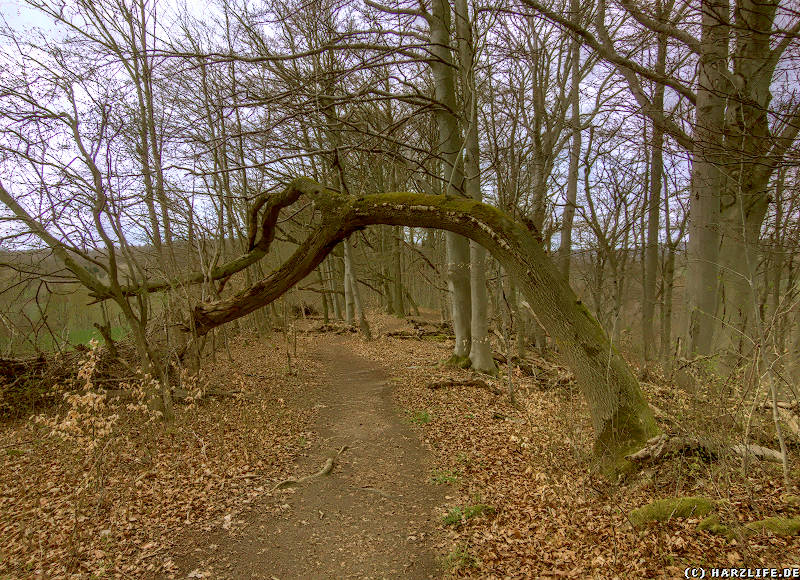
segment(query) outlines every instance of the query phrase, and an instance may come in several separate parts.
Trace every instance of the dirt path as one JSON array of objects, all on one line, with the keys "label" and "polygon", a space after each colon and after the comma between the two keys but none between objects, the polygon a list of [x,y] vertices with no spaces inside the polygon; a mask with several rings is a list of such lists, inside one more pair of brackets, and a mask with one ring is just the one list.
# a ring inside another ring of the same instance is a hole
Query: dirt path
[{"label": "dirt path", "polygon": [[431,536],[436,521],[435,507],[444,501],[442,490],[430,483],[430,457],[392,401],[390,377],[370,361],[354,354],[344,338],[321,336],[309,356],[323,364],[324,383],[317,406],[320,410],[315,427],[318,436],[307,457],[300,462],[297,477],[317,472],[335,450],[348,446],[338,457],[333,474],[313,480],[293,490],[275,492],[258,503],[244,522],[237,522],[226,532],[212,532],[179,564],[186,574],[195,571],[194,577],[263,578],[291,579],[300,578],[428,578],[436,575],[437,567]]}]

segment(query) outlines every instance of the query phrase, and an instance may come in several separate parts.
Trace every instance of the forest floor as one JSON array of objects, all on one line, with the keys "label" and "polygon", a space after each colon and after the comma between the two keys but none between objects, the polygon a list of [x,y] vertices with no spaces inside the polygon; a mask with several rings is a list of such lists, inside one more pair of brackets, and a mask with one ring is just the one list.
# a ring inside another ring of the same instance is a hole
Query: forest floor
[{"label": "forest floor", "polygon": [[[704,495],[716,502],[719,521],[732,527],[774,516],[798,517],[798,471],[793,472],[795,489],[782,488],[779,464],[754,462],[744,474],[738,463],[679,456],[619,481],[608,481],[592,471],[591,430],[585,407],[568,372],[551,361],[534,356],[512,373],[518,405],[510,404],[506,381],[479,380],[469,371],[441,367],[453,344],[444,332],[417,337],[410,322],[374,314],[372,321],[376,340],[369,342],[350,332],[317,332],[319,321],[300,322],[298,335],[236,336],[205,365],[197,386],[231,394],[179,406],[175,421],[167,425],[131,405],[93,402],[83,416],[54,405],[37,419],[0,422],[0,578],[414,578],[437,577],[523,578],[587,577],[608,578],[678,578],[687,567],[800,567],[800,537],[763,533],[723,536],[698,529],[699,515],[632,527],[630,512],[658,498]],[[732,415],[731,401],[686,393],[662,379],[643,384],[666,430],[722,438]],[[331,472],[290,487],[279,484],[319,472],[333,458]],[[401,329],[406,336],[386,336]]]},{"label": "forest floor", "polygon": [[303,353],[323,371],[314,407],[318,410],[307,441],[311,444],[297,463],[297,477],[317,472],[332,459],[336,460],[331,475],[315,477],[305,483],[272,491],[268,500],[257,503],[247,515],[227,528],[189,536],[182,544],[185,554],[175,559],[181,572],[206,577],[240,579],[249,578],[396,578],[425,579],[436,575],[437,564],[431,539],[438,523],[434,508],[444,501],[443,490],[431,483],[432,458],[408,423],[399,416],[392,400],[393,385],[382,366],[353,352],[351,341],[337,336],[321,336]]}]

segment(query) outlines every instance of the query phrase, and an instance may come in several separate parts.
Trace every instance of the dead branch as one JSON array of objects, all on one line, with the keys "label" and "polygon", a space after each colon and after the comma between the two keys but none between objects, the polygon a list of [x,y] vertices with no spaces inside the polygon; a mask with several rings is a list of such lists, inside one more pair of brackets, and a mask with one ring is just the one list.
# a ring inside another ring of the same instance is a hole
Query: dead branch
[{"label": "dead branch", "polygon": [[[512,357],[510,367],[517,367],[524,376],[537,376],[537,370],[534,365],[524,361],[516,359]],[[508,365],[508,360],[506,356],[501,353],[494,353],[493,356],[494,360],[499,363]]]},{"label": "dead branch", "polygon": [[638,451],[625,457],[627,460],[637,463],[655,462],[676,455],[697,455],[713,461],[724,455],[731,453],[742,457],[746,455],[755,457],[760,460],[775,462],[782,462],[782,456],[780,452],[754,444],[725,446],[717,445],[710,442],[684,436],[670,436],[662,434],[649,440],[646,446]]},{"label": "dead branch", "polygon": [[[777,404],[777,413],[792,433],[793,433],[800,438],[800,414],[798,411],[798,405],[783,401],[779,401]],[[772,410],[772,404],[768,402],[762,405],[762,408],[771,412]]]},{"label": "dead branch", "polygon": [[[227,390],[212,388],[203,390],[195,394],[177,386],[172,393],[173,400],[180,403],[186,403],[195,402],[209,398],[237,398],[251,400],[256,400],[256,397],[240,390]],[[111,399],[115,399],[121,402],[135,400],[134,394],[130,389],[110,388],[103,391]],[[119,384],[119,380],[109,380],[105,381],[94,381],[97,382],[107,382]],[[132,381],[137,379],[137,377],[131,377],[127,379]]]},{"label": "dead branch", "polygon": [[741,444],[730,446],[730,450],[735,454],[741,457],[752,456],[760,460],[782,463],[783,461],[783,455],[778,451],[754,444],[743,445]]},{"label": "dead branch", "polygon": [[306,334],[318,334],[331,333],[339,335],[346,334],[357,333],[358,331],[356,327],[352,325],[345,325],[328,323],[330,324],[323,324],[305,331]]},{"label": "dead branch", "polygon": [[496,386],[481,379],[473,378],[474,379],[452,380],[447,380],[432,382],[427,385],[428,388],[433,390],[457,386],[464,387],[474,387],[483,388],[491,392],[496,395],[501,395],[502,391]]},{"label": "dead branch", "polygon": [[417,332],[406,330],[401,330],[399,331],[393,331],[387,332],[383,335],[386,337],[402,339],[408,339],[421,340],[421,336]]},{"label": "dead branch", "polygon": [[277,490],[300,485],[314,479],[330,474],[334,466],[336,460],[341,453],[348,449],[348,446],[342,446],[337,452],[330,455],[320,470],[313,474],[297,479],[289,478],[275,485],[269,492],[273,492]]}]

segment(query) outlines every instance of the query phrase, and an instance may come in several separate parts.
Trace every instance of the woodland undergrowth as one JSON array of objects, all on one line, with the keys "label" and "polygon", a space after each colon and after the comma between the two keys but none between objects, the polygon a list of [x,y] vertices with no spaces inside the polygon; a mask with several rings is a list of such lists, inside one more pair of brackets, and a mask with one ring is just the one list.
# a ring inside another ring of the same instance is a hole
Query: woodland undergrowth
[{"label": "woodland undergrowth", "polygon": [[[429,480],[447,488],[446,503],[439,508],[436,544],[444,573],[453,577],[676,577],[688,566],[800,566],[800,539],[763,532],[743,537],[724,536],[697,529],[701,517],[673,518],[633,528],[630,513],[658,498],[704,496],[716,502],[719,521],[732,527],[775,516],[799,517],[796,462],[792,489],[784,488],[779,464],[751,461],[745,470],[737,458],[682,454],[645,467],[612,482],[592,470],[592,431],[585,405],[569,372],[549,357],[532,356],[511,366],[516,405],[507,397],[508,367],[501,363],[498,379],[440,365],[452,350],[451,338],[419,330],[433,321],[405,321],[373,313],[371,321],[377,339],[369,342],[350,332],[340,332],[349,347],[390,372],[399,419],[408,422],[434,454],[436,466]],[[230,351],[205,362],[196,376],[183,375],[181,385],[189,393],[168,424],[146,405],[145,394],[153,389],[151,377],[138,376],[112,391],[127,393],[123,399],[112,397],[97,381],[102,349],[96,345],[82,354],[74,373],[48,394],[55,403],[28,418],[6,419],[0,426],[0,578],[174,577],[178,568],[174,560],[184,534],[226,526],[296,470],[295,460],[313,441],[314,396],[323,368],[302,353],[314,336],[315,321],[306,321],[288,349],[280,335],[242,335],[230,341]],[[688,368],[702,384],[693,392],[678,387],[673,376],[651,368],[643,385],[664,431],[725,444],[740,440],[751,405],[735,381],[721,383],[704,370]],[[769,413],[757,409],[749,432],[752,442],[775,448],[775,435]],[[789,437],[790,453],[797,456],[798,440]],[[205,396],[209,392],[228,393],[224,398]]]},{"label": "woodland undergrowth", "polygon": [[[427,389],[432,381],[463,381],[470,371],[443,368],[437,363],[448,357],[452,343],[391,338],[369,343],[354,341],[354,347],[377,361],[387,361],[383,353],[391,349],[393,370],[397,377],[396,400],[399,407],[426,411],[433,420],[415,427],[436,455],[438,465],[434,480],[450,486],[448,504],[441,509],[444,518],[455,506],[491,505],[491,515],[465,519],[458,525],[443,526],[439,547],[447,574],[455,577],[522,578],[534,577],[665,578],[682,577],[686,566],[771,567],[800,566],[800,538],[761,533],[745,538],[729,538],[696,529],[702,517],[674,518],[633,528],[628,514],[656,499],[700,495],[718,502],[720,520],[734,526],[774,516],[798,517],[800,508],[796,502],[800,473],[795,463],[792,489],[784,489],[780,464],[751,460],[744,471],[739,457],[710,458],[690,452],[641,469],[612,482],[592,470],[592,429],[584,402],[569,372],[550,359],[532,355],[512,371],[517,405],[488,389],[464,387]],[[692,392],[677,387],[673,376],[652,368],[643,386],[665,432],[713,442],[717,446],[741,441],[751,394],[737,389],[741,377],[719,382],[706,369],[683,369],[695,374],[700,387]],[[755,415],[749,441],[777,449],[771,414],[765,410]],[[796,438],[790,440],[790,453],[796,456],[800,446]],[[507,381],[502,377],[495,384],[505,390]]]},{"label": "woodland undergrowth", "polygon": [[[269,489],[271,482],[291,475],[294,459],[306,443],[301,443],[297,434],[305,431],[314,414],[306,395],[314,387],[308,378],[287,373],[284,351],[275,342],[238,338],[231,342],[232,360],[218,355],[216,365],[208,361],[198,376],[184,376],[181,386],[190,393],[176,409],[176,420],[166,423],[146,404],[145,393],[153,390],[152,379],[146,375],[114,387],[126,395],[120,401],[93,383],[100,351],[97,345],[84,354],[76,373],[48,395],[58,400],[27,419],[6,419],[0,426],[0,578],[93,578],[173,576],[177,568],[172,555],[181,548],[176,539],[184,529],[206,530],[224,525]],[[235,394],[221,399],[203,396],[208,390]],[[301,359],[299,363],[309,367],[315,363]]]}]

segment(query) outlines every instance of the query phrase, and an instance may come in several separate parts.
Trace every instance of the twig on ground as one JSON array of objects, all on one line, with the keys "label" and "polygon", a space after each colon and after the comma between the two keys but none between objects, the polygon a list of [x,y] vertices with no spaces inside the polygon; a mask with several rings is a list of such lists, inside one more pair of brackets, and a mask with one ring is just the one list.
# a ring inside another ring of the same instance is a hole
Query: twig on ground
[{"label": "twig on ground", "polygon": [[331,455],[326,461],[321,470],[313,474],[297,479],[289,478],[275,485],[270,491],[270,493],[276,491],[276,490],[303,484],[313,479],[330,474],[333,469],[336,460],[340,454],[349,448],[348,446],[342,446],[336,453]]},{"label": "twig on ground", "polygon": [[437,381],[429,383],[427,387],[432,390],[457,386],[469,386],[487,389],[491,392],[496,395],[502,394],[502,390],[492,384],[480,379],[465,379],[463,380],[449,380]]}]

